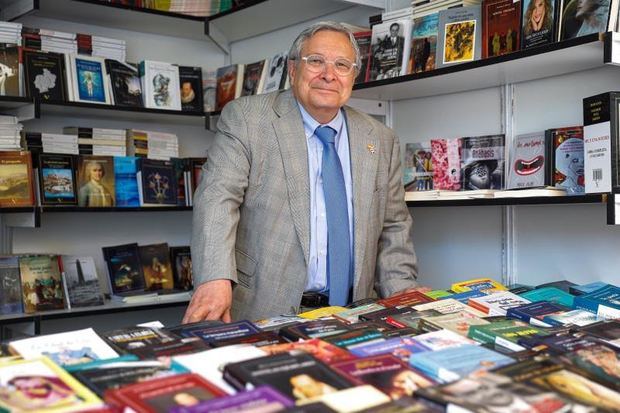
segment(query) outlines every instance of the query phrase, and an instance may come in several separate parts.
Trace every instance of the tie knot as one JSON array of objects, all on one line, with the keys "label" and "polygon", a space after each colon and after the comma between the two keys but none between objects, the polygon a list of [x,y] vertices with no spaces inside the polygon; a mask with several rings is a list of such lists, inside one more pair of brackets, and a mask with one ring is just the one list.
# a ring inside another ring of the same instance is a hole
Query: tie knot
[{"label": "tie knot", "polygon": [[315,134],[321,141],[324,145],[333,144],[335,143],[335,137],[338,131],[329,126],[320,126],[315,129]]}]

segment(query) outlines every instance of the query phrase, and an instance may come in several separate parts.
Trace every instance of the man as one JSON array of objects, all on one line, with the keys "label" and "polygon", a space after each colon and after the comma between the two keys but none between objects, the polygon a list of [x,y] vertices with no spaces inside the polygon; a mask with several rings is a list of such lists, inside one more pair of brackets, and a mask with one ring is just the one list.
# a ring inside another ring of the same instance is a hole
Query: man
[{"label": "man", "polygon": [[302,307],[340,304],[370,296],[375,286],[383,297],[415,286],[416,260],[412,242],[412,221],[404,202],[399,143],[393,132],[370,117],[344,106],[350,96],[360,58],[355,40],[349,31],[337,23],[319,23],[301,32],[289,52],[289,73],[292,90],[237,99],[226,106],[221,115],[216,136],[195,198],[192,251],[196,289],[183,321],[192,322],[207,319],[258,319],[297,311]]},{"label": "man", "polygon": [[385,77],[388,78],[399,76],[401,72],[402,61],[404,52],[405,38],[400,33],[401,29],[400,24],[395,22],[390,25],[389,32],[383,39],[380,44],[379,53],[380,67],[386,75]]}]

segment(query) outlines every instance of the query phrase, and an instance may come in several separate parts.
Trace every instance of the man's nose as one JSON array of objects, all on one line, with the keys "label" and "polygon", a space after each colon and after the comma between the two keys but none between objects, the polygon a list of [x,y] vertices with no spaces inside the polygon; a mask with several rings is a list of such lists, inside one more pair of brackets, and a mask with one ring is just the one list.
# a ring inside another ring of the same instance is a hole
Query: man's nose
[{"label": "man's nose", "polygon": [[326,62],[324,66],[324,68],[321,74],[323,79],[330,81],[334,80],[336,77],[335,69],[334,68],[334,64],[330,62]]}]

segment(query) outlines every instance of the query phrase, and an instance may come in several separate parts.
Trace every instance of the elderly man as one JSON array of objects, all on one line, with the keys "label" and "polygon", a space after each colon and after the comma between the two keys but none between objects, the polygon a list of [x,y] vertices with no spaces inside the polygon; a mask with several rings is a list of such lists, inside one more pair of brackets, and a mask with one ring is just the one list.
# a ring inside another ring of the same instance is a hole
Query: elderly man
[{"label": "elderly man", "polygon": [[192,252],[196,290],[184,318],[184,323],[208,319],[258,319],[297,311],[301,308],[340,305],[372,295],[374,290],[384,297],[415,286],[416,260],[412,242],[412,221],[404,202],[399,142],[392,131],[370,117],[346,106],[360,63],[359,49],[351,32],[337,23],[325,22],[313,25],[299,35],[289,51],[289,73],[292,90],[241,98],[226,105],[219,120],[218,129],[194,202]]}]

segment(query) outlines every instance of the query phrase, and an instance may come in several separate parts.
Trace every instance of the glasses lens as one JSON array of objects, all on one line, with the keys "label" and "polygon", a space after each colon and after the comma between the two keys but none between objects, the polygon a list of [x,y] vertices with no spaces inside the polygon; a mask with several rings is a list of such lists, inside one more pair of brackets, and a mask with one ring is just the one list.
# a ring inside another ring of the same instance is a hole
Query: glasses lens
[{"label": "glasses lens", "polygon": [[323,70],[323,69],[325,65],[325,59],[321,56],[316,55],[306,56],[306,62],[309,67],[310,68],[314,70]]},{"label": "glasses lens", "polygon": [[336,71],[340,74],[345,75],[350,74],[353,69],[353,63],[346,59],[336,59],[334,62],[334,67]]}]

